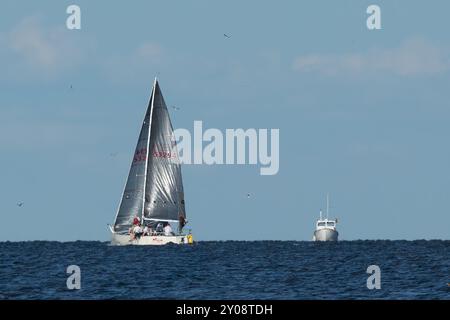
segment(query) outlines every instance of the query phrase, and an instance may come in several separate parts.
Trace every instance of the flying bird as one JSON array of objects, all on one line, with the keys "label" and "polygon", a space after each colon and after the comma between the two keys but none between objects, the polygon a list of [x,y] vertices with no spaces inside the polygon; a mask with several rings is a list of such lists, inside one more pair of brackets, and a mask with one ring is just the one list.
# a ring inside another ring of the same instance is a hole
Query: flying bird
[{"label": "flying bird", "polygon": [[225,36],[223,37],[230,38],[232,37],[224,33],[223,35]]},{"label": "flying bird", "polygon": [[24,203],[25,202],[18,202],[17,205],[18,207],[22,207]]},{"label": "flying bird", "polygon": [[249,194],[251,193],[247,193],[247,198],[250,198],[251,195]]}]

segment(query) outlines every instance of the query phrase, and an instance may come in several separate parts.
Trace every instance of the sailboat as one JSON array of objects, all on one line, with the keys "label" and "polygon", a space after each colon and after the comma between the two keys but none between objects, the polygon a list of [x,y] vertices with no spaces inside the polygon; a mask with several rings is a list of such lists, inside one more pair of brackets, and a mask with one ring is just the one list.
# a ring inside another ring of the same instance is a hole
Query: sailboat
[{"label": "sailboat", "polygon": [[[186,213],[180,161],[178,155],[175,137],[168,110],[157,79],[155,78],[149,103],[143,121],[127,179],[113,225],[109,226],[112,236],[111,243],[115,245],[162,245],[170,243],[179,244],[189,244],[193,243],[192,233],[184,234],[182,229],[186,223]],[[172,225],[178,225],[177,229],[172,229]]]},{"label": "sailboat", "polygon": [[327,201],[326,210],[326,218],[323,218],[322,211],[320,209],[320,216],[316,223],[316,228],[313,237],[313,241],[338,241],[338,236],[339,234],[336,228],[337,223],[337,219],[329,219],[329,195],[327,194],[326,203]]}]

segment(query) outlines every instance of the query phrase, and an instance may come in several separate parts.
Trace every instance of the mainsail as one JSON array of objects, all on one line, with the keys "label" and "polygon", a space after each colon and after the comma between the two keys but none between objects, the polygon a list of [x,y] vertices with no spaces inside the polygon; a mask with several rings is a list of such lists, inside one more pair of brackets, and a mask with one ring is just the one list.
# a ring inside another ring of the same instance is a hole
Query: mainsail
[{"label": "mainsail", "polygon": [[173,129],[165,102],[156,79],[141,130],[131,166],[114,225],[114,232],[123,232],[128,230],[132,223],[135,216],[148,220],[171,221],[178,221],[180,217],[185,218],[185,206],[180,164]]},{"label": "mainsail", "polygon": [[144,218],[152,220],[173,221],[178,221],[181,217],[185,218],[185,212],[184,195],[181,172],[181,168],[178,155],[175,137],[167,108],[158,83],[156,81],[154,90],[151,133],[148,163],[147,178],[145,192]]}]

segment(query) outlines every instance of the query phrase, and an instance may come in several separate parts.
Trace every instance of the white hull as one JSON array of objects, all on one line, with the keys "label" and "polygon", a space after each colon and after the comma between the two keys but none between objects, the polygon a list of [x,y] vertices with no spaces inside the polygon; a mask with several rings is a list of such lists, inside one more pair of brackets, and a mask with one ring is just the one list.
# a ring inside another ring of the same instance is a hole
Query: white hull
[{"label": "white hull", "polygon": [[113,233],[111,243],[114,245],[163,245],[171,243],[176,244],[189,244],[188,235],[166,236],[161,235],[155,236],[142,236],[138,239],[132,240],[131,239],[130,235],[121,234]]},{"label": "white hull", "polygon": [[317,230],[314,232],[313,241],[338,241],[338,233],[336,230],[324,228],[325,229],[321,229]]}]

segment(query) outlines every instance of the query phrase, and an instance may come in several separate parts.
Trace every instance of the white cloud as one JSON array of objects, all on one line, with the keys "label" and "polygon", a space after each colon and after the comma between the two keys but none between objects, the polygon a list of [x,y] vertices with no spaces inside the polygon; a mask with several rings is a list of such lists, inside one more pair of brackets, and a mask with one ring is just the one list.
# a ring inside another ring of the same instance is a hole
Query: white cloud
[{"label": "white cloud", "polygon": [[163,51],[162,47],[158,44],[152,43],[144,43],[138,47],[134,53],[135,57],[135,58],[150,61],[153,63],[156,63],[160,61],[162,57]]},{"label": "white cloud", "polygon": [[74,32],[80,32],[66,29],[64,23],[59,26],[44,26],[39,16],[32,16],[23,19],[10,30],[0,34],[0,54],[3,61],[7,61],[5,65],[11,75],[17,76],[19,74],[23,76],[30,76],[37,73],[40,76],[58,73],[67,69],[78,65],[83,60],[85,47],[81,46],[79,35],[75,35]]},{"label": "white cloud", "polygon": [[436,46],[422,39],[408,39],[395,48],[374,49],[370,50],[364,53],[351,53],[335,55],[311,54],[297,57],[294,61],[293,65],[293,69],[300,72],[313,72],[327,75],[371,73],[376,72],[389,73],[404,76],[434,74],[444,73],[450,70],[450,61],[448,49]]},{"label": "white cloud", "polygon": [[28,18],[19,23],[9,34],[9,47],[16,53],[24,58],[33,65],[37,64],[46,67],[52,67],[56,65],[58,57],[58,52],[57,48],[51,40],[49,35],[44,33],[41,27],[38,23],[36,19],[30,19]]}]

